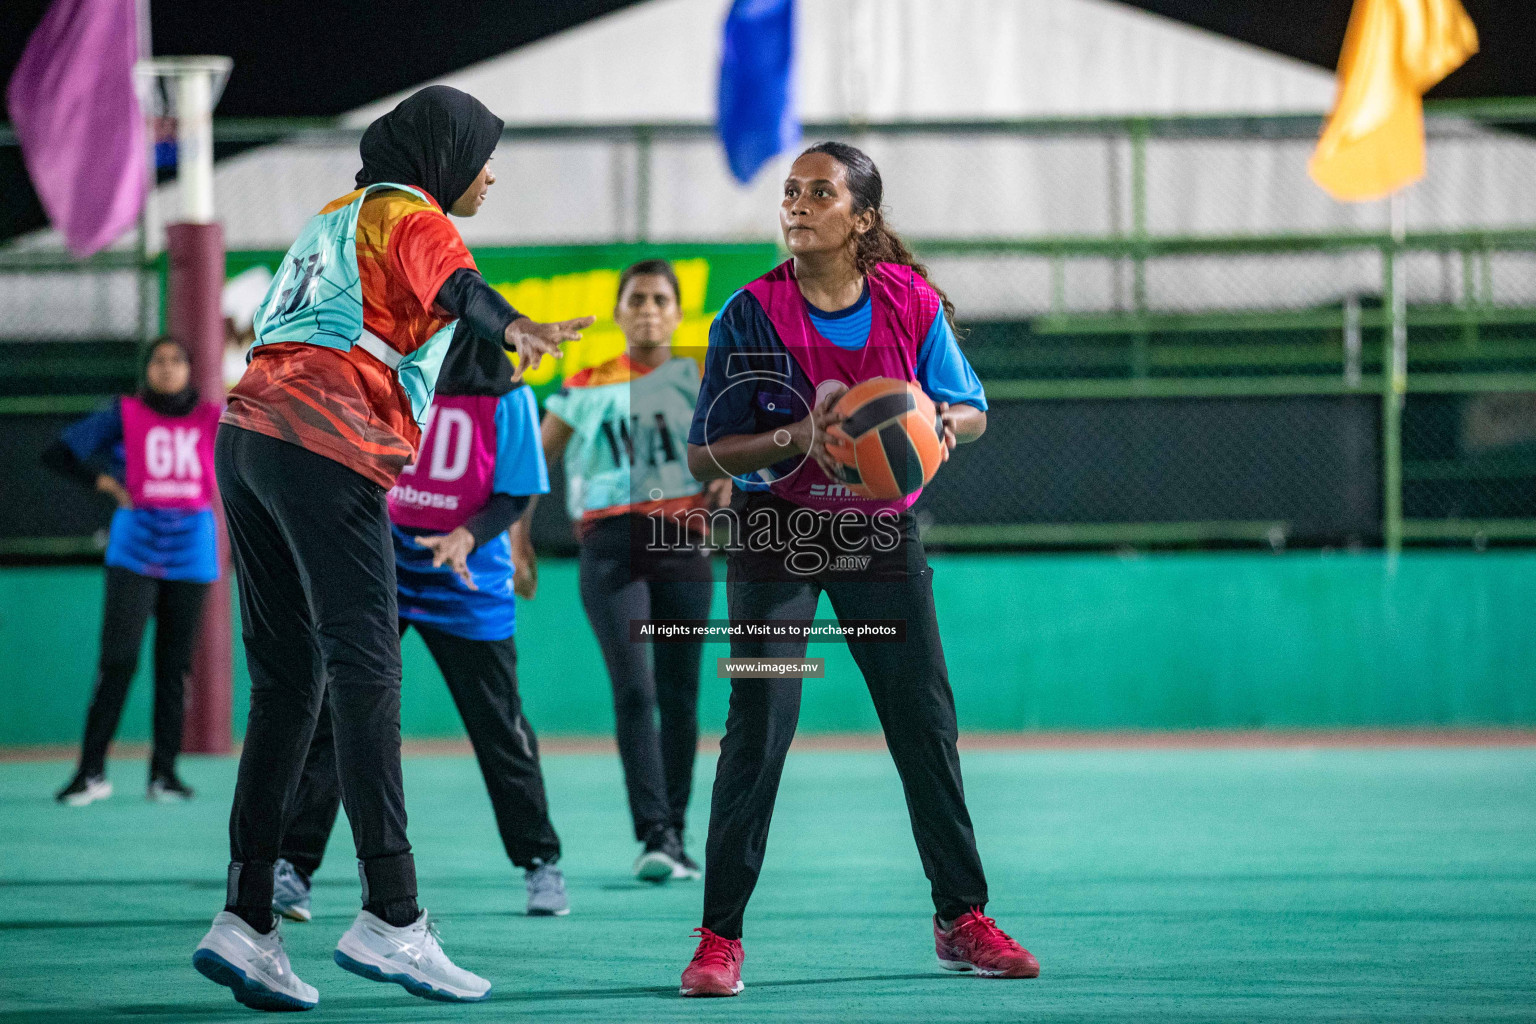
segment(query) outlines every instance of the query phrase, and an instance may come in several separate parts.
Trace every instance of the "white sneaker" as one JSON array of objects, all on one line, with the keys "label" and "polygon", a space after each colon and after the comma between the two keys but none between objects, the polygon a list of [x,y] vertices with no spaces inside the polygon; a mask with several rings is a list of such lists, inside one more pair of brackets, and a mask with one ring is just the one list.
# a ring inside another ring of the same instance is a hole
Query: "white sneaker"
[{"label": "white sneaker", "polygon": [[492,983],[454,965],[439,945],[435,926],[424,909],[415,923],[396,929],[364,909],[339,941],[334,956],[335,962],[344,969],[371,980],[397,983],[414,995],[438,1001],[479,1001],[488,997]]},{"label": "white sneaker", "polygon": [[308,1010],[318,1004],[318,991],[295,976],[284,948],[279,925],[263,936],[237,915],[224,911],[215,916],[210,929],[200,942],[192,958],[194,967],[207,978],[231,989],[236,1000],[245,1006],[265,1010]]},{"label": "white sneaker", "polygon": [[636,878],[647,882],[660,883],[672,879],[688,878],[687,869],[682,862],[687,859],[678,832],[670,827],[656,826],[648,833],[642,852],[634,864],[633,871]]},{"label": "white sneaker", "polygon": [[66,787],[58,792],[55,797],[57,802],[72,807],[83,807],[97,801],[109,798],[113,792],[112,783],[101,775],[89,776],[77,773]]}]

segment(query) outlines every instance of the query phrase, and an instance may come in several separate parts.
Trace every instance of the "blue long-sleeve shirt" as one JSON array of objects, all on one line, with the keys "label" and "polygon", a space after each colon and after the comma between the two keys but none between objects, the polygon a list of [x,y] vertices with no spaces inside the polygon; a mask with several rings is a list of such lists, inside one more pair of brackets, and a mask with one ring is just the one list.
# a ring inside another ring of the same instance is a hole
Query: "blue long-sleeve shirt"
[{"label": "blue long-sleeve shirt", "polygon": [[[156,579],[208,583],[218,578],[216,529],[212,509],[187,510],[137,507],[115,510],[111,522],[105,564]],[[60,440],[80,464],[105,456],[105,472],[122,482],[126,477],[123,425],[120,402],[116,401],[67,427],[60,436]]]}]

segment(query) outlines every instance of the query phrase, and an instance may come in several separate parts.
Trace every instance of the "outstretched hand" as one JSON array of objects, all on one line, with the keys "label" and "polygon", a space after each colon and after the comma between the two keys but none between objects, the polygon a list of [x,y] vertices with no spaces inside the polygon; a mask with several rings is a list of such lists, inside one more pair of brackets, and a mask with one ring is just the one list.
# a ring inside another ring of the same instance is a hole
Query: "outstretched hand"
[{"label": "outstretched hand", "polygon": [[517,369],[512,379],[518,383],[526,372],[538,368],[545,356],[560,356],[560,343],[581,339],[581,331],[595,322],[595,317],[588,316],[569,320],[545,323],[537,322],[521,316],[506,327],[504,334],[504,347],[517,353]]},{"label": "outstretched hand", "polygon": [[461,526],[446,535],[417,536],[415,540],[433,553],[433,567],[439,567],[447,563],[470,590],[478,590],[467,567],[467,557],[475,549],[474,535],[466,528]]}]

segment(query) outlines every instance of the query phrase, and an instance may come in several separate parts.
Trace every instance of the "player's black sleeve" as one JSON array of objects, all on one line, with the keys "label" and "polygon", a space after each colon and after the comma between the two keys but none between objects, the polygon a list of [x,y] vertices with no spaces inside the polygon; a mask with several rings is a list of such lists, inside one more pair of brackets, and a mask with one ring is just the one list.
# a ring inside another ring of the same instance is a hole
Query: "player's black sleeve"
[{"label": "player's black sleeve", "polygon": [[526,495],[514,495],[498,492],[492,494],[488,502],[462,525],[473,535],[476,548],[506,531],[522,514],[531,499]]},{"label": "player's black sleeve", "polygon": [[479,337],[501,343],[507,326],[522,315],[512,307],[502,295],[488,285],[478,271],[460,267],[440,287],[435,303],[453,317],[466,321]]}]

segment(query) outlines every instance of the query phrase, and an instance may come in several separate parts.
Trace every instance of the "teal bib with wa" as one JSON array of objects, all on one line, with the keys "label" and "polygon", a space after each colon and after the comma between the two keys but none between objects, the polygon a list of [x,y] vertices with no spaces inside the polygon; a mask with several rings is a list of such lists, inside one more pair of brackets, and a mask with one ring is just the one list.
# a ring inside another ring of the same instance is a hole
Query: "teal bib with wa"
[{"label": "teal bib with wa", "polygon": [[546,399],[546,408],[574,429],[564,459],[568,516],[579,520],[585,512],[698,494],[703,489],[686,468],[686,442],[700,386],[698,365],[691,359],[678,356],[643,375],[602,385],[568,388]]},{"label": "teal bib with wa", "polygon": [[255,347],[267,344],[304,343],[346,351],[358,346],[391,368],[409,398],[415,420],[420,426],[431,402],[437,378],[455,326],[451,321],[411,354],[403,354],[366,329],[356,250],[357,221],[363,202],[371,192],[383,189],[404,191],[428,199],[418,188],[391,183],[376,183],[363,188],[350,204],[311,218],[289,250],[254,317]]}]

